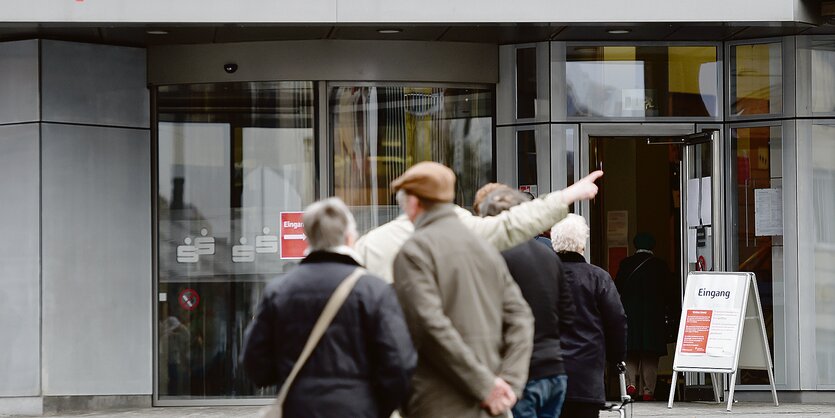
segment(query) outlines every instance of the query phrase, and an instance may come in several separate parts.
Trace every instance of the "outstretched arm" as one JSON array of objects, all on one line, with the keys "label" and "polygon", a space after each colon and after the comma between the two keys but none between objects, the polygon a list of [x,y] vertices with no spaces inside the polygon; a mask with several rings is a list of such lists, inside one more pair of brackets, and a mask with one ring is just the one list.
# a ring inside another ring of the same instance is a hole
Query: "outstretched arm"
[{"label": "outstretched arm", "polygon": [[483,218],[474,216],[468,211],[458,208],[457,214],[466,227],[501,251],[515,246],[532,238],[542,232],[548,230],[567,215],[569,205],[577,201],[592,199],[597,193],[598,188],[594,182],[603,175],[603,171],[595,171],[577,182],[561,191],[550,193],[542,197],[513,207],[496,216]]}]

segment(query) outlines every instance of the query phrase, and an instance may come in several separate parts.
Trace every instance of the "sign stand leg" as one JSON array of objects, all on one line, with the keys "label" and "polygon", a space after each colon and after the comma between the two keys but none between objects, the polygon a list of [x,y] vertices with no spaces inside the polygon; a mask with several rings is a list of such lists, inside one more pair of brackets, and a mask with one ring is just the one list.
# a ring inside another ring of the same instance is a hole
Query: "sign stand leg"
[{"label": "sign stand leg", "polygon": [[719,373],[711,373],[711,377],[714,394],[715,399],[716,403],[721,403],[720,391],[719,378]]},{"label": "sign stand leg", "polygon": [[734,394],[736,381],[737,373],[735,370],[732,374],[731,372],[730,380],[729,385],[730,383],[730,387],[726,411],[731,412],[734,399]]},{"label": "sign stand leg", "polygon": [[668,403],[667,405],[668,409],[671,409],[673,405],[674,396],[677,384],[678,372],[674,370],[672,375],[672,379],[671,384],[669,396]]},{"label": "sign stand leg", "polygon": [[779,406],[779,404],[777,396],[776,387],[774,379],[773,372],[771,367],[769,367],[767,371],[768,371],[769,379],[771,385],[771,389],[775,407]]}]

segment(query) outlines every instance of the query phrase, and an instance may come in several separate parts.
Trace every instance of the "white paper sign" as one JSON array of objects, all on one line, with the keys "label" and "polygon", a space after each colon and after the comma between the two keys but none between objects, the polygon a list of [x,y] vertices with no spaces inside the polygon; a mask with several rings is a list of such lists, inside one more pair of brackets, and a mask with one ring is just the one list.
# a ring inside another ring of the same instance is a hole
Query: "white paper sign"
[{"label": "white paper sign", "polygon": [[755,217],[755,236],[778,236],[783,234],[782,193],[782,189],[754,189]]},{"label": "white paper sign", "polygon": [[609,211],[607,214],[607,239],[608,247],[628,247],[628,211]]},{"label": "white paper sign", "polygon": [[699,197],[701,185],[701,179],[689,179],[687,182],[687,193],[686,197],[687,211],[687,223],[688,227],[701,226],[699,208]]},{"label": "white paper sign", "polygon": [[701,180],[701,186],[700,217],[703,225],[711,225],[712,223],[711,219],[712,209],[712,177],[703,177]]}]

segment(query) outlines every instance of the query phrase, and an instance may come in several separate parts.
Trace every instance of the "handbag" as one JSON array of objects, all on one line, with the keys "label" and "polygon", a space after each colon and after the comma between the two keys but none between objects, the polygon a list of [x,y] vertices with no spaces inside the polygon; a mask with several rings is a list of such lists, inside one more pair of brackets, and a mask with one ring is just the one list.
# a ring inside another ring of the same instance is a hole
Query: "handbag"
[{"label": "handbag", "polygon": [[260,409],[257,416],[261,418],[282,418],[283,412],[283,404],[293,382],[341,307],[358,280],[366,271],[358,266],[350,275],[345,278],[333,292],[316,322],[308,338],[300,355],[287,378],[282,385],[274,402]]}]

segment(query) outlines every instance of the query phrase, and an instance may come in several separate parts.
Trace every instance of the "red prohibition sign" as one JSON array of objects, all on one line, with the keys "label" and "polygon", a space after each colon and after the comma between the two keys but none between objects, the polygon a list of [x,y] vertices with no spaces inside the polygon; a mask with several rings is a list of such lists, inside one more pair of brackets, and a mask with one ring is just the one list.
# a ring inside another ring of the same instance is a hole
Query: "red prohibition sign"
[{"label": "red prohibition sign", "polygon": [[179,305],[184,309],[189,311],[193,311],[198,306],[200,299],[199,295],[194,289],[186,288],[179,293],[178,298]]},{"label": "red prohibition sign", "polygon": [[699,271],[705,271],[706,269],[706,261],[704,256],[699,256],[696,265],[696,270]]}]

